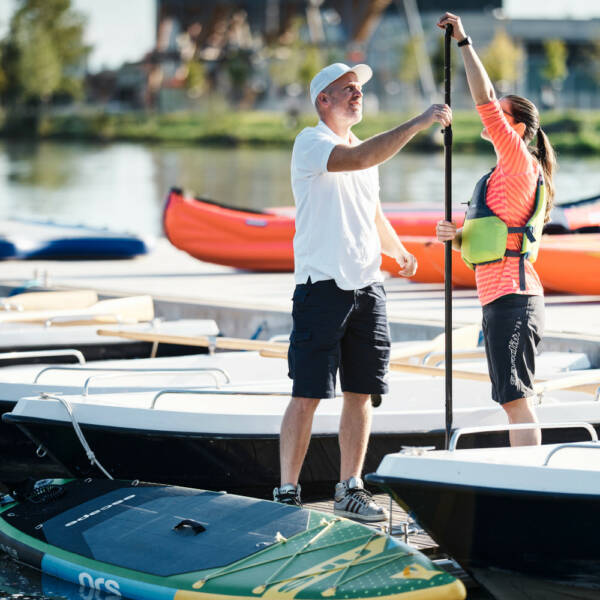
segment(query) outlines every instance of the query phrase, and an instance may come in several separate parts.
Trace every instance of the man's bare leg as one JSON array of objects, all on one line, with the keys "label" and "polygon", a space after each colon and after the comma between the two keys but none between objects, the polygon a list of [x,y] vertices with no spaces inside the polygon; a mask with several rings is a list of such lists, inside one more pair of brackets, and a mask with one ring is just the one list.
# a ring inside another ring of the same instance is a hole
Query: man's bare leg
[{"label": "man's bare leg", "polygon": [[340,473],[340,480],[344,481],[352,477],[360,477],[367,448],[371,426],[371,408],[370,395],[344,392],[344,401],[339,430],[339,441],[341,458]]},{"label": "man's bare leg", "polygon": [[290,484],[297,485],[300,472],[310,441],[314,413],[320,401],[319,399],[298,397],[292,397],[283,417],[280,435],[280,453],[281,485]]},{"label": "man's bare leg", "polygon": [[[531,398],[521,398],[502,405],[502,407],[507,414],[510,423],[536,423],[538,422],[535,410],[530,402]],[[537,445],[541,445],[541,432],[539,428],[533,429],[514,430],[509,432],[511,446]]]}]

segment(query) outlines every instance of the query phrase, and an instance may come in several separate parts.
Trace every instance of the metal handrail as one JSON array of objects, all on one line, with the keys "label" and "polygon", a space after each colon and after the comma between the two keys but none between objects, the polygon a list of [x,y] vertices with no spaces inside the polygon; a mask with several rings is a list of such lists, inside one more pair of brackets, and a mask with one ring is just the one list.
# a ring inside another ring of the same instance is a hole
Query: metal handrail
[{"label": "metal handrail", "polygon": [[592,441],[598,441],[597,433],[591,424],[583,422],[562,422],[558,423],[526,423],[486,426],[459,428],[453,432],[449,445],[448,451],[455,451],[458,440],[463,434],[481,433],[499,431],[506,431],[524,429],[543,429],[554,428],[558,429],[573,428],[583,428],[589,431]]},{"label": "metal handrail", "polygon": [[50,350],[28,351],[20,351],[0,353],[0,361],[24,358],[41,358],[59,356],[74,356],[81,365],[86,363],[85,357],[81,351],[74,349],[62,349],[60,350]]},{"label": "metal handrail", "polygon": [[157,401],[160,396],[168,394],[178,394],[201,395],[227,395],[234,396],[238,395],[247,396],[285,396],[290,397],[291,395],[290,391],[282,392],[249,391],[236,390],[234,391],[226,390],[211,390],[201,389],[193,390],[171,389],[165,389],[158,392],[153,399],[150,408],[154,409]]},{"label": "metal handrail", "polygon": [[[125,368],[103,367],[87,367],[50,365],[38,372],[33,382],[36,384],[43,373],[54,370],[61,371],[94,372],[107,372],[109,371],[113,373],[130,372],[143,372],[148,373],[157,372],[161,372],[161,369],[151,368]],[[216,372],[221,372],[224,376],[227,383],[231,381],[229,374],[223,369],[216,367],[210,367],[210,369]],[[201,368],[188,368],[184,369],[163,369],[167,372],[181,371],[185,372],[192,371],[199,371]]]},{"label": "metal handrail", "polygon": [[552,449],[547,456],[543,466],[547,466],[552,456],[563,449],[573,447],[577,448],[592,449],[600,449],[600,445],[596,440],[592,442],[582,443],[566,443]]},{"label": "metal handrail", "polygon": [[123,324],[123,320],[121,314],[109,313],[91,313],[87,314],[58,315],[53,317],[49,317],[44,323],[45,327],[49,327],[54,324],[84,321],[89,321],[101,318],[111,318],[115,319],[116,324]]},{"label": "metal handrail", "polygon": [[100,378],[112,378],[121,376],[122,373],[137,372],[142,372],[148,375],[154,375],[168,373],[203,373],[210,374],[213,378],[216,387],[219,388],[219,381],[214,373],[219,373],[223,375],[226,383],[230,383],[231,379],[227,372],[223,369],[215,367],[206,367],[202,368],[181,368],[149,369],[137,368],[113,369],[117,372],[108,373],[101,375],[92,375],[85,380],[82,395],[87,396],[89,391],[89,386],[92,380]]}]

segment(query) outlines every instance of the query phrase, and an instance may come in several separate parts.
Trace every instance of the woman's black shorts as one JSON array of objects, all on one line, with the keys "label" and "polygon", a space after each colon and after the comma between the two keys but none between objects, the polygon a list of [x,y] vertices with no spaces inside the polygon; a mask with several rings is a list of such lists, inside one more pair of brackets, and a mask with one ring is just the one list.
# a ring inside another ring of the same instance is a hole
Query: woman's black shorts
[{"label": "woman's black shorts", "polygon": [[520,398],[528,397],[535,394],[533,387],[535,372],[535,361],[536,349],[544,332],[544,298],[540,296],[532,296],[517,294],[509,294],[483,306],[483,332],[489,372],[492,383],[492,398],[501,405]]},{"label": "woman's black shorts", "polygon": [[313,283],[309,283],[296,285],[293,297],[293,326],[288,354],[289,375],[293,380],[293,397],[330,398],[335,396],[336,375],[339,370],[342,391],[366,394],[387,394],[387,375],[390,352],[390,333],[387,319],[385,291],[382,284],[375,284],[356,290],[341,290],[332,279]]}]

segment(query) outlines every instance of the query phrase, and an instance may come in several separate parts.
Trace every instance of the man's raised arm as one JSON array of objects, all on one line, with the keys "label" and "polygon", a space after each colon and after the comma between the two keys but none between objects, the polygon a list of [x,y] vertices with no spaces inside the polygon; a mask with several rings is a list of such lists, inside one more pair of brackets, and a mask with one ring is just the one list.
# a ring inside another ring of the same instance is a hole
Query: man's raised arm
[{"label": "man's raised arm", "polygon": [[331,172],[362,170],[382,163],[392,157],[401,149],[420,131],[429,127],[436,122],[448,127],[452,118],[451,108],[443,104],[434,104],[420,115],[393,129],[374,136],[355,146],[343,145],[336,146],[331,153],[327,165],[327,170]]}]

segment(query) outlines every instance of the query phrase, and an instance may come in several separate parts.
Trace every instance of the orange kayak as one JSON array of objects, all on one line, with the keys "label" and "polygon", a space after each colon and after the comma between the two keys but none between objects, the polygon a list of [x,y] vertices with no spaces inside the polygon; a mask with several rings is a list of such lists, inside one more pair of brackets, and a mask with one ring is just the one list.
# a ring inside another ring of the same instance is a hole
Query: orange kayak
[{"label": "orange kayak", "polygon": [[[293,207],[278,208],[265,211],[242,210],[199,198],[187,197],[178,189],[172,189],[169,194],[163,216],[164,233],[174,246],[201,260],[248,270],[275,272],[280,271],[286,272],[293,271],[293,243],[295,211]],[[546,290],[550,291],[583,294],[600,294],[600,232],[583,234],[544,235],[540,252],[535,266]],[[419,266],[417,273],[411,280],[426,283],[440,283],[444,281],[444,246],[431,236],[437,221],[443,217],[443,210],[428,206],[385,205],[384,211],[408,250],[417,258]],[[453,286],[473,288],[475,284],[474,272],[465,265],[458,252],[453,252]],[[394,260],[382,255],[382,269],[396,277],[399,268]],[[462,209],[452,216],[458,224],[462,223]]]},{"label": "orange kayak", "polygon": [[[173,188],[169,194],[163,216],[163,225],[166,236],[174,246],[201,260],[243,269],[262,271],[293,271],[293,239],[295,228],[295,207],[274,208],[263,211],[254,211],[227,206],[204,199],[184,196],[181,190]],[[421,206],[393,204],[384,206],[384,212],[397,233],[403,237],[407,235],[430,236],[435,232],[435,225],[444,215],[443,209],[429,205]],[[453,212],[453,218],[460,226],[464,218],[464,210],[460,209]]]},{"label": "orange kayak", "polygon": [[269,214],[264,212],[243,210],[211,202],[207,200],[184,196],[180,190],[173,188],[169,193],[163,216],[163,226],[166,236],[174,246],[203,261],[244,269],[260,271],[293,271],[293,249],[294,219],[286,214]]},{"label": "orange kayak", "polygon": [[[544,235],[535,268],[546,292],[569,293],[584,295],[600,295],[600,233],[595,233],[584,234]],[[433,238],[420,238],[408,237],[403,239],[403,243],[418,260],[418,270],[412,281],[427,283],[442,283],[444,279],[444,245]],[[461,259],[459,252],[452,252],[452,273],[453,287],[475,288],[474,271],[470,270]],[[382,269],[392,271],[396,261],[384,256],[382,262]]]},{"label": "orange kayak", "polygon": [[574,293],[582,295],[600,295],[600,233],[584,233],[567,235],[543,236],[542,245],[535,266],[546,291],[569,293]]}]

